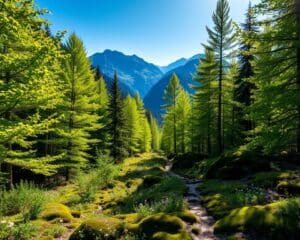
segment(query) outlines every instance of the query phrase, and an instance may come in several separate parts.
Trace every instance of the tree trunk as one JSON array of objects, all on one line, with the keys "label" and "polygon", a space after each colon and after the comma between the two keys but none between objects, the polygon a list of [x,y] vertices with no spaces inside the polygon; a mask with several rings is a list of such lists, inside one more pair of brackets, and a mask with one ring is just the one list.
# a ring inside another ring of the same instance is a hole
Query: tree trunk
[{"label": "tree trunk", "polygon": [[[296,69],[297,73],[297,83],[298,93],[300,90],[300,44],[299,46],[300,42],[300,0],[295,0],[296,19],[297,23],[296,22],[297,36],[297,58],[297,65]],[[297,136],[297,151],[299,154],[300,150],[300,106],[298,102],[298,117]]]}]

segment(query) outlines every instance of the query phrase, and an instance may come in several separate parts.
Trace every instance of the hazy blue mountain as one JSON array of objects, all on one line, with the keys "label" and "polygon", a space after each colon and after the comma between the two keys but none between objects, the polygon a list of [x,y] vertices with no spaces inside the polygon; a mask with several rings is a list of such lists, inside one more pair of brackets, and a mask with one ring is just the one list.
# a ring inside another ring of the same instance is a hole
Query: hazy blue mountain
[{"label": "hazy blue mountain", "polygon": [[189,60],[185,58],[181,58],[179,59],[174,62],[173,62],[170,64],[169,65],[160,67],[161,70],[165,73],[166,73],[174,69],[185,65],[188,61]]},{"label": "hazy blue mountain", "polygon": [[192,57],[187,59],[188,58],[181,58],[169,64],[170,65],[160,67],[160,68],[162,71],[162,72],[166,73],[180,67],[185,65],[186,64],[190,61],[192,60],[199,59],[199,58],[201,55],[202,54],[197,54]]},{"label": "hazy blue mountain", "polygon": [[186,64],[182,66],[180,66],[168,72],[156,83],[145,97],[144,99],[145,107],[151,111],[155,117],[161,120],[161,115],[163,111],[161,107],[164,103],[163,99],[164,91],[169,82],[171,77],[173,73],[177,74],[184,89],[191,93],[194,91],[189,87],[190,84],[194,84],[192,79],[194,74],[195,74],[197,66],[199,63],[199,59],[201,55],[201,57],[204,55],[198,54],[187,60]]},{"label": "hazy blue mountain", "polygon": [[138,91],[143,98],[146,95],[153,85],[163,76],[163,72],[158,67],[153,64],[147,62],[141,58],[135,55],[129,56],[117,51],[106,50],[102,53],[97,53],[91,56],[90,59],[94,67],[99,66],[102,72],[106,75],[111,78],[113,77],[115,70],[118,74],[119,80],[123,83],[130,87],[134,91]]}]

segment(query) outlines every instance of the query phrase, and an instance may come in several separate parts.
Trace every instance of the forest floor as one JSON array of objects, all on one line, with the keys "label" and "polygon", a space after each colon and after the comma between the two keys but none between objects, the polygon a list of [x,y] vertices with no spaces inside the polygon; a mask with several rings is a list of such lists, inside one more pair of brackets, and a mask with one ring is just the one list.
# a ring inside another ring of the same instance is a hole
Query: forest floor
[{"label": "forest floor", "polygon": [[[65,240],[96,239],[143,240],[151,239],[158,240],[214,240],[218,239],[235,240],[297,239],[297,235],[300,229],[300,190],[300,169],[297,165],[273,162],[269,169],[258,169],[244,176],[242,163],[238,163],[239,171],[234,170],[230,162],[226,163],[226,171],[217,163],[218,159],[203,159],[191,167],[192,157],[183,155],[183,159],[169,161],[163,156],[152,153],[145,153],[124,160],[118,167],[116,176],[106,184],[96,189],[95,193],[91,196],[81,195],[89,193],[88,189],[80,187],[74,182],[49,190],[42,190],[48,201],[35,220],[32,220],[18,228],[22,237],[13,239]],[[0,239],[6,239],[4,233],[10,229],[3,229],[1,222],[13,223],[16,227],[23,219],[25,214],[18,213],[5,215],[0,221]],[[84,177],[88,180],[90,176],[88,172]],[[247,163],[247,171],[252,167]],[[230,167],[231,172],[226,172]],[[219,178],[213,175],[218,174]],[[228,179],[234,176],[235,179]]]}]

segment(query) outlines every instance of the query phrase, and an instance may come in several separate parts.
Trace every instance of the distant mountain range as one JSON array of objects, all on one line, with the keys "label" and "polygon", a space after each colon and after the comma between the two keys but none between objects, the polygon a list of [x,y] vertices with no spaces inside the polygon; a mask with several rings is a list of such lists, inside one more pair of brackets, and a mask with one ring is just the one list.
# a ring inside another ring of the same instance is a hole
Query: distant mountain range
[{"label": "distant mountain range", "polygon": [[108,85],[110,85],[115,71],[117,72],[120,82],[120,87],[124,95],[128,94],[132,95],[136,92],[138,92],[144,100],[145,106],[159,119],[161,119],[163,99],[164,90],[168,83],[173,73],[176,73],[180,79],[182,85],[187,91],[192,92],[189,86],[192,82],[192,77],[196,70],[196,68],[199,63],[199,58],[203,56],[202,54],[197,54],[190,58],[181,58],[166,66],[161,67],[147,62],[141,58],[135,55],[129,56],[117,51],[107,50],[101,53],[96,53],[91,56],[90,57],[91,62],[94,67],[99,67]]},{"label": "distant mountain range", "polygon": [[109,77],[113,77],[115,71],[117,72],[120,82],[122,82],[134,91],[138,91],[142,98],[144,97],[155,83],[157,83],[163,75],[163,73],[158,66],[147,62],[141,58],[135,55],[129,56],[117,51],[106,50],[102,53],[98,53],[94,54],[90,57],[91,62],[94,67],[99,66],[103,74],[107,75]]},{"label": "distant mountain range", "polygon": [[197,66],[198,66],[200,57],[204,56],[201,54],[197,54],[191,58],[186,60],[184,65],[180,65],[166,73],[152,88],[146,96],[145,95],[144,101],[146,108],[150,110],[154,115],[157,119],[161,120],[161,116],[163,112],[161,107],[163,104],[163,99],[164,91],[169,82],[171,77],[173,73],[176,73],[180,80],[180,82],[184,89],[191,93],[194,91],[190,88],[190,84],[193,84],[193,75],[195,74]]}]

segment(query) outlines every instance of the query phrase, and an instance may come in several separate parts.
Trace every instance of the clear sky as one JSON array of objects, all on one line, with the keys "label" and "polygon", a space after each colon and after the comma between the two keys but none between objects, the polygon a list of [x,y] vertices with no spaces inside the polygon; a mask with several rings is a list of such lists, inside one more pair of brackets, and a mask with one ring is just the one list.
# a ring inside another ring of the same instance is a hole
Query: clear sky
[{"label": "clear sky", "polygon": [[[69,33],[74,32],[83,40],[89,55],[97,52],[101,52],[106,49],[118,50],[130,55],[135,54],[150,62],[160,65],[165,65],[181,57],[189,57],[202,51],[201,43],[205,43],[207,39],[207,34],[204,26],[212,26],[211,16],[216,6],[217,0],[36,0],[37,4],[40,8],[47,8],[52,13],[46,16],[52,24],[52,31],[65,30]],[[241,23],[244,19],[244,15],[248,5],[249,0],[229,0],[233,20]],[[259,0],[252,0],[253,4],[259,2]]]}]

